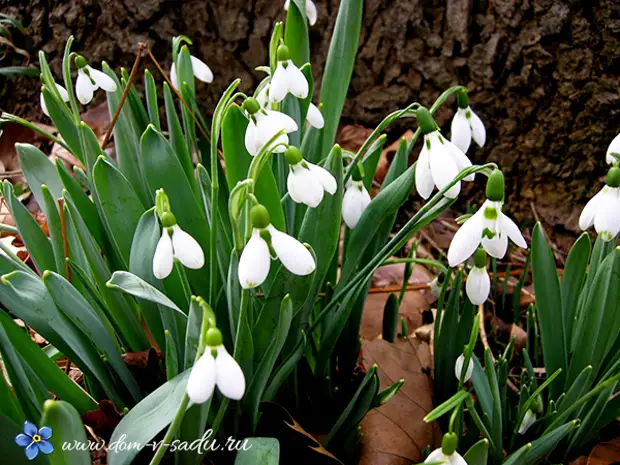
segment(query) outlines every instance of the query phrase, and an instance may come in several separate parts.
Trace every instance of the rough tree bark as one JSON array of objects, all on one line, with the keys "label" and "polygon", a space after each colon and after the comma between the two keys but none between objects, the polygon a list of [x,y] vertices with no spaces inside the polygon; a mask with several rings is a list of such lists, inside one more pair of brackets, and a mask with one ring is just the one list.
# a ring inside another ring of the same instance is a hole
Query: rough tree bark
[{"label": "rough tree bark", "polygon": [[[620,2],[611,0],[366,0],[358,59],[343,120],[370,126],[376,124],[386,113],[413,101],[430,104],[440,91],[454,84],[466,84],[471,91],[471,102],[488,127],[488,146],[472,154],[475,162],[498,161],[507,174],[511,209],[521,221],[531,217],[530,202],[534,202],[539,215],[550,226],[576,232],[578,215],[583,202],[600,187],[604,173],[604,151],[619,128]],[[75,34],[75,48],[94,62],[105,60],[115,68],[132,65],[137,42],[146,40],[165,65],[170,63],[170,37],[183,33],[194,39],[193,53],[206,61],[213,69],[217,80],[209,86],[199,86],[200,100],[208,113],[227,84],[239,75],[244,89],[250,89],[260,76],[253,68],[266,63],[268,39],[274,22],[283,18],[282,0],[157,1],[149,0],[0,1],[2,11],[18,15],[28,27],[31,51],[42,49],[48,53],[54,71],[60,75],[60,56],[67,35]],[[2,84],[0,106],[4,109],[34,117],[38,91],[36,79],[18,77]],[[319,21],[311,30],[314,74],[319,77],[323,67],[339,1],[317,1]],[[447,132],[454,105],[440,112],[438,120]]]}]

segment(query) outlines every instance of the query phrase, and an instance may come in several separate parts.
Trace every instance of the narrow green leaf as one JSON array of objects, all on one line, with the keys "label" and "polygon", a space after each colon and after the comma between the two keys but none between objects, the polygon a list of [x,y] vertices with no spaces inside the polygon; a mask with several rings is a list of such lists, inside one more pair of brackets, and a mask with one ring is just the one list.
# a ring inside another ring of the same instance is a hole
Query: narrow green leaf
[{"label": "narrow green leaf", "polygon": [[[588,233],[583,233],[571,248],[565,265],[561,283],[562,309],[566,326],[565,331],[566,338],[570,338],[573,333],[573,328],[574,322],[577,316],[577,307],[586,277],[586,273],[591,250],[591,245]],[[570,339],[567,340],[567,347],[570,343]]]},{"label": "narrow green leaf", "polygon": [[[566,378],[567,358],[564,320],[562,310],[562,298],[553,253],[545,238],[541,224],[537,223],[532,232],[532,268],[535,294],[537,298],[536,304],[541,334],[543,355],[547,373],[553,373],[562,368],[562,373],[559,380],[550,388],[551,398],[556,399],[561,395]],[[579,369],[580,372],[587,363]]]},{"label": "narrow green leaf", "polygon": [[[54,452],[48,456],[51,465],[89,465],[92,463],[84,426],[78,412],[70,403],[63,401],[48,400],[45,404],[40,426],[49,426],[52,430],[52,436],[50,441],[54,447]],[[82,447],[75,447],[72,451],[62,446],[66,444],[74,445],[78,444]]]},{"label": "narrow green leaf", "polygon": [[239,452],[235,460],[235,465],[278,465],[280,462],[280,448],[279,441],[275,438],[269,438],[253,437],[244,439],[244,446]]},{"label": "narrow green leaf", "polygon": [[487,439],[482,439],[472,446],[463,457],[465,461],[468,465],[487,465],[488,456],[489,442]]},{"label": "narrow green leaf", "polygon": [[145,82],[145,95],[150,122],[155,126],[157,130],[161,131],[160,117],[159,113],[159,109],[156,85],[153,76],[148,69],[145,72],[144,80]]}]

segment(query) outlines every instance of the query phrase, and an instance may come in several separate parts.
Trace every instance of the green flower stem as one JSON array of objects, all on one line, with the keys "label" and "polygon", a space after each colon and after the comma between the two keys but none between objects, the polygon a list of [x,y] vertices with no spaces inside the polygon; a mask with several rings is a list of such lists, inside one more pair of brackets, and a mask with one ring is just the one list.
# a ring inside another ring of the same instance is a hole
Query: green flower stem
[{"label": "green flower stem", "polygon": [[12,261],[25,271],[36,276],[39,276],[35,272],[24,263],[9,247],[0,241],[0,248]]},{"label": "green flower stem", "polygon": [[189,404],[189,396],[185,393],[174,418],[160,446],[151,461],[149,465],[156,465],[160,463],[162,459],[174,438],[181,424],[188,406]]},{"label": "green flower stem", "polygon": [[70,36],[67,41],[64,53],[62,65],[63,80],[67,92],[69,96],[69,100],[71,109],[72,110],[75,124],[78,126],[80,122],[80,115],[79,108],[72,83],[71,76],[71,48],[74,38],[73,36]]},{"label": "green flower stem", "polygon": [[412,263],[419,264],[436,267],[440,269],[444,272],[448,272],[448,268],[440,262],[433,260],[429,259],[415,258],[402,258],[400,259],[388,260],[380,264],[380,267],[390,265],[408,263]]},{"label": "green flower stem", "polygon": [[47,138],[53,142],[58,144],[66,150],[70,152],[69,148],[63,140],[46,131],[40,127],[33,124],[15,115],[9,113],[3,112],[0,117],[0,121],[5,122],[14,122],[19,124],[32,130],[37,133],[42,135]]},{"label": "green flower stem", "polygon": [[0,224],[0,230],[3,231],[13,234],[19,234],[19,230],[16,228],[12,226],[1,223]]},{"label": "green flower stem", "polygon": [[421,105],[417,101],[402,109],[395,111],[389,115],[380,123],[366,140],[362,146],[358,151],[347,169],[343,182],[344,185],[353,174],[353,169],[360,161],[366,152],[378,137],[382,131],[394,121],[404,117],[415,117],[415,109]]}]

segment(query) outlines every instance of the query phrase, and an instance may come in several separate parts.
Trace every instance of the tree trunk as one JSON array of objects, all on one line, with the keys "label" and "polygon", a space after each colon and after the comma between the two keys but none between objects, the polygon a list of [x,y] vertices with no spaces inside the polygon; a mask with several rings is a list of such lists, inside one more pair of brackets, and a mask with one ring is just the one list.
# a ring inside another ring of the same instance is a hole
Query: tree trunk
[{"label": "tree trunk", "polygon": [[[585,200],[600,188],[605,171],[604,154],[609,143],[618,131],[620,108],[618,69],[620,62],[620,3],[616,0],[366,0],[358,59],[343,116],[344,121],[374,126],[389,112],[417,100],[427,106],[447,87],[462,83],[470,88],[471,103],[488,128],[487,146],[472,153],[474,162],[496,161],[506,173],[508,189],[508,208],[520,221],[532,217],[531,203],[547,226],[577,232],[577,218]],[[274,22],[284,19],[283,0],[156,1],[138,0],[31,2],[3,0],[2,12],[18,15],[28,28],[30,51],[45,50],[56,75],[60,77],[60,60],[67,35],[75,35],[75,50],[85,55],[92,64],[104,59],[114,68],[132,66],[138,41],[146,41],[167,70],[170,63],[170,37],[183,34],[193,38],[192,53],[207,62],[216,74],[214,83],[197,87],[206,114],[213,109],[221,92],[235,76],[242,78],[242,90],[250,90],[263,75],[253,69],[267,63],[267,47]],[[44,118],[37,109],[39,83],[35,78],[12,78],[2,86],[0,107],[36,119]],[[339,1],[317,1],[318,23],[311,28],[312,62],[315,77],[320,77],[339,5]],[[455,104],[448,105],[437,115],[446,135]],[[406,127],[402,123],[389,135],[396,136]]]}]

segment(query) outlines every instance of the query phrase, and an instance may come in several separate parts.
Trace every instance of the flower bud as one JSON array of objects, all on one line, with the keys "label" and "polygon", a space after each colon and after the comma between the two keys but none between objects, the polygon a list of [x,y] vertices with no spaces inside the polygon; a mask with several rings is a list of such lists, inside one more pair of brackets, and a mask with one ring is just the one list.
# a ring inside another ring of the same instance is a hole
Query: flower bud
[{"label": "flower bud", "polygon": [[222,345],[223,341],[223,337],[221,331],[214,327],[210,327],[207,331],[205,340],[207,345],[210,347],[216,347]]},{"label": "flower bud", "polygon": [[257,229],[263,229],[270,225],[270,217],[268,211],[264,206],[259,204],[252,207],[250,211],[250,218],[252,226]]},{"label": "flower bud", "polygon": [[170,212],[163,212],[160,217],[161,223],[164,228],[168,228],[173,226],[177,224],[176,218],[174,214]]},{"label": "flower bud", "polygon": [[243,108],[248,114],[253,115],[257,113],[260,109],[260,105],[256,99],[252,97],[248,97],[243,103],[242,106]]},{"label": "flower bud", "polygon": [[301,152],[298,147],[293,146],[289,146],[286,150],[285,152],[285,156],[287,160],[290,165],[295,165],[299,163],[303,160],[303,157]]},{"label": "flower bud", "polygon": [[83,68],[87,66],[87,62],[86,62],[85,58],[80,55],[77,55],[75,58],[75,63],[78,69],[79,69]]},{"label": "flower bud", "polygon": [[499,170],[497,169],[492,172],[488,178],[486,189],[486,196],[488,200],[498,202],[503,202],[504,198],[504,174]]},{"label": "flower bud", "polygon": [[[156,211],[161,220],[163,214],[167,212],[171,212],[171,210],[168,196],[163,189],[158,189],[156,192],[156,197],[155,201]],[[176,225],[176,219],[175,222]]]},{"label": "flower bud", "polygon": [[420,128],[425,135],[433,132],[437,130],[437,125],[434,120],[429,110],[424,107],[419,107],[416,111],[416,116]]},{"label": "flower bud", "polygon": [[447,433],[443,436],[441,449],[443,453],[447,456],[453,455],[456,450],[458,443],[458,439],[456,433]]},{"label": "flower bud", "polygon": [[282,62],[290,60],[290,52],[289,48],[285,45],[280,45],[277,50],[277,59]]},{"label": "flower bud", "polygon": [[478,268],[486,268],[487,262],[487,254],[483,247],[479,247],[474,254],[474,266]]},{"label": "flower bud", "polygon": [[620,187],[620,168],[616,166],[613,166],[613,167],[609,169],[607,176],[606,183],[609,187],[616,188]]},{"label": "flower bud", "polygon": [[468,92],[465,90],[461,91],[457,94],[457,103],[459,108],[466,109],[469,107],[469,103]]}]

